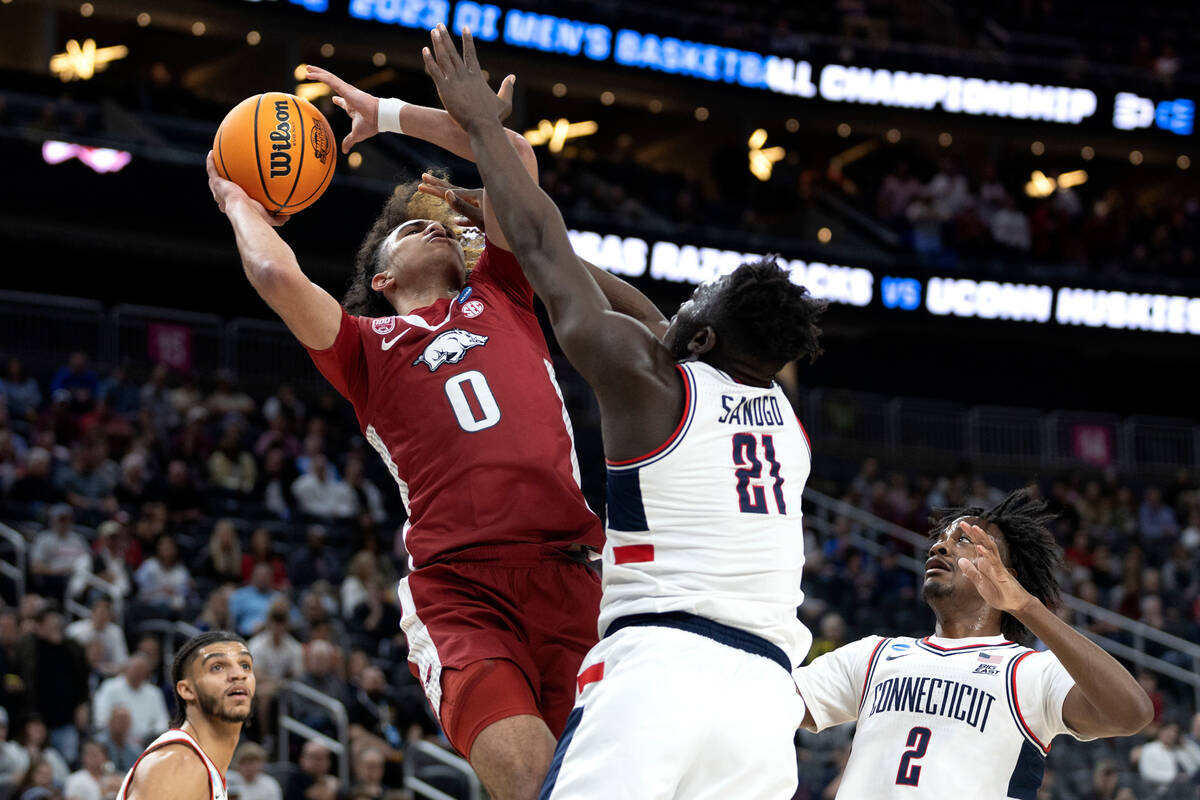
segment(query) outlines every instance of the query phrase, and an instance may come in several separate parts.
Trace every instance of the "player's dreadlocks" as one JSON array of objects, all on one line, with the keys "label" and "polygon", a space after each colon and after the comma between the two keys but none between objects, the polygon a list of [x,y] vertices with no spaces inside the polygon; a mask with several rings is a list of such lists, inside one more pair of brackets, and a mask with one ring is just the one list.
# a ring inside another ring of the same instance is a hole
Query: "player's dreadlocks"
[{"label": "player's dreadlocks", "polygon": [[727,337],[731,334],[737,347],[769,365],[781,365],[805,356],[814,361],[823,351],[818,342],[821,330],[816,323],[829,305],[826,301],[813,298],[806,288],[791,281],[789,272],[779,266],[774,255],[741,265],[725,279],[720,315],[729,326],[722,333]]},{"label": "player's dreadlocks", "polygon": [[[1063,554],[1048,525],[1056,516],[1048,511],[1045,501],[1036,498],[1027,486],[1012,492],[999,503],[990,509],[971,507],[935,509],[930,520],[934,527],[930,534],[931,538],[939,535],[948,524],[962,517],[974,517],[997,526],[1003,534],[1008,558],[1007,566],[1013,569],[1022,587],[1052,610],[1059,602],[1059,589],[1056,574],[1063,562]],[[1001,625],[1003,635],[1012,642],[1025,643],[1030,635],[1024,625],[1008,613],[1003,613]]]},{"label": "player's dreadlocks", "polygon": [[224,642],[235,642],[248,647],[246,640],[235,632],[224,630],[203,632],[188,640],[177,652],[173,661],[171,671],[172,688],[175,693],[175,710],[170,722],[170,727],[175,728],[181,727],[186,721],[186,702],[180,695],[176,687],[178,683],[186,677],[193,662],[202,648],[212,644]]},{"label": "player's dreadlocks", "polygon": [[381,245],[396,227],[411,219],[432,219],[443,223],[451,235],[459,239],[463,246],[468,271],[473,267],[482,251],[483,242],[481,238],[473,242],[464,241],[461,236],[462,230],[455,222],[457,216],[449,206],[434,196],[417,191],[419,179],[398,185],[385,203],[380,214],[365,237],[356,254],[354,270],[342,304],[351,314],[368,317],[383,317],[395,315],[396,311],[382,294],[371,287],[371,279],[387,266],[381,260]]}]

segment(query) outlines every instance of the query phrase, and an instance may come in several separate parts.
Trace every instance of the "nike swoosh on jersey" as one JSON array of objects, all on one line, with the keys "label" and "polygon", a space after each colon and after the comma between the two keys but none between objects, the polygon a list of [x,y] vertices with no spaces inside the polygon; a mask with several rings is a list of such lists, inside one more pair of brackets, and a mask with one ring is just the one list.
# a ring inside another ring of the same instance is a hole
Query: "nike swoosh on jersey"
[{"label": "nike swoosh on jersey", "polygon": [[397,343],[400,339],[404,335],[412,329],[408,328],[390,340],[386,339],[386,338],[381,341],[381,347],[383,351],[387,351]]},{"label": "nike swoosh on jersey", "polygon": [[889,661],[907,656],[912,655],[912,653],[905,653],[901,654],[893,655],[885,657],[885,661]]}]

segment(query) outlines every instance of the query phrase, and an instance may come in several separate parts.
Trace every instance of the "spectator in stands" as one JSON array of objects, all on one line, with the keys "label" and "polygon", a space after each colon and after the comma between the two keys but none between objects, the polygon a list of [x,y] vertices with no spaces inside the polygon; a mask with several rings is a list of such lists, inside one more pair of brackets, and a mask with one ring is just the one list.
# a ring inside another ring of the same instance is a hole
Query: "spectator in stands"
[{"label": "spectator in stands", "polygon": [[282,682],[300,678],[304,670],[302,645],[288,632],[289,605],[285,597],[279,597],[272,604],[267,614],[265,628],[247,642],[254,661],[256,680],[256,704],[260,723],[263,730],[268,730],[271,720],[272,701]]},{"label": "spectator in stands", "polygon": [[336,776],[330,774],[332,760],[330,751],[321,744],[313,740],[309,740],[304,745],[298,762],[300,770],[292,775],[284,789],[283,796],[284,800],[336,800],[339,792],[339,784]]},{"label": "spectator in stands", "polygon": [[186,406],[187,410],[184,415],[185,424],[171,440],[171,452],[190,466],[198,469],[203,467],[213,449],[213,444],[208,432],[207,421],[208,413],[204,406]]},{"label": "spectator in stands", "polygon": [[26,688],[19,672],[18,643],[21,638],[20,617],[17,610],[6,607],[0,607],[0,707],[13,710],[13,714],[20,714],[26,706]]},{"label": "spectator in stands", "polygon": [[0,393],[7,401],[8,411],[12,420],[28,424],[36,418],[36,412],[42,401],[42,393],[37,381],[25,371],[24,363],[17,357],[8,358],[5,374],[0,379]]},{"label": "spectator in stands", "polygon": [[1100,760],[1093,766],[1091,777],[1091,788],[1089,792],[1081,797],[1081,800],[1115,800],[1116,793],[1119,787],[1120,774],[1114,762],[1107,760]]},{"label": "spectator in stands", "polygon": [[100,520],[105,515],[115,514],[119,508],[113,492],[116,482],[114,475],[115,467],[107,458],[104,446],[100,441],[87,444],[80,444],[73,448],[69,465],[61,471],[58,477],[59,488],[65,493],[68,502],[90,519]]},{"label": "spectator in stands", "polygon": [[345,618],[350,618],[357,606],[366,601],[370,593],[370,588],[373,583],[379,580],[380,576],[375,555],[366,551],[359,551],[350,561],[347,577],[343,580],[340,590],[340,607]]},{"label": "spectator in stands", "polygon": [[234,591],[230,600],[230,615],[236,631],[247,637],[251,637],[261,629],[266,621],[269,608],[281,595],[272,588],[273,571],[269,565],[260,563],[254,568],[250,583]]},{"label": "spectator in stands", "polygon": [[927,188],[931,198],[935,216],[944,222],[951,220],[972,206],[974,202],[966,177],[960,170],[958,162],[954,157],[946,156],[941,159],[939,171],[933,176]]},{"label": "spectator in stands", "polygon": [[95,719],[96,725],[107,726],[114,709],[119,706],[130,710],[133,721],[131,733],[133,739],[143,743],[166,730],[168,725],[168,712],[162,692],[148,680],[150,673],[150,665],[146,656],[136,652],[128,659],[121,674],[113,677],[101,684],[94,698]]},{"label": "spectator in stands", "polygon": [[215,523],[204,555],[194,573],[197,580],[202,580],[210,585],[222,585],[227,583],[242,584],[242,553],[235,526],[231,519],[220,519]]},{"label": "spectator in stands", "polygon": [[331,642],[337,647],[342,648],[348,645],[345,625],[337,615],[337,603],[332,597],[325,593],[322,586],[315,586],[302,594],[300,604],[301,620],[296,630],[298,638],[302,641],[309,642],[319,639]]},{"label": "spectator in stands", "polygon": [[65,638],[63,631],[63,617],[55,604],[46,604],[34,615],[35,631],[21,639],[17,647],[17,671],[26,688],[30,710],[35,710],[41,715],[40,720],[51,732],[51,739],[58,750],[59,739],[68,740],[73,734],[76,707],[87,701],[87,669],[82,650],[75,642]]},{"label": "spectator in stands", "polygon": [[327,458],[323,453],[315,453],[310,458],[308,471],[301,475],[292,485],[292,492],[301,511],[307,515],[328,522],[350,518],[355,515],[357,501],[353,490],[343,481],[338,478],[330,468]]},{"label": "spectator in stands", "polygon": [[350,725],[349,734],[353,750],[368,747],[379,749],[385,762],[402,758],[403,736],[402,728],[406,715],[402,712],[394,694],[389,688],[383,670],[371,664],[363,668],[351,690],[347,700],[347,712]]},{"label": "spectator in stands", "polygon": [[1170,786],[1179,789],[1191,782],[1192,776],[1200,772],[1200,746],[1188,739],[1181,737],[1181,726],[1177,720],[1168,720],[1161,725],[1154,740],[1143,746],[1137,760],[1138,770],[1143,780],[1164,794]]},{"label": "spectator in stands", "polygon": [[257,466],[253,454],[242,447],[240,425],[230,423],[223,431],[217,447],[208,460],[209,487],[243,495],[249,495],[255,487],[257,479]]},{"label": "spectator in stands", "polygon": [[[324,421],[320,419],[309,420],[310,429],[304,438],[302,452],[296,459],[296,468],[300,474],[305,474],[310,471],[313,458],[319,455],[325,456],[326,450],[326,443],[324,431]],[[329,471],[334,477],[338,477],[337,467],[326,460]]]},{"label": "spectator in stands", "polygon": [[119,507],[127,513],[133,512],[147,502],[159,498],[161,490],[151,478],[146,463],[146,457],[141,451],[129,452],[121,461],[119,479],[113,490],[113,495]]},{"label": "spectator in stands", "polygon": [[352,454],[346,458],[345,473],[345,482],[355,496],[355,513],[360,528],[365,531],[371,531],[386,521],[387,516],[385,511],[383,493],[365,475],[361,456]]},{"label": "spectator in stands", "polygon": [[386,583],[377,577],[371,579],[367,586],[367,597],[354,608],[351,620],[351,626],[360,639],[365,638],[371,652],[386,657],[391,657],[394,645],[402,646],[400,627],[401,617],[394,583]]},{"label": "spectator in stands", "polygon": [[75,404],[80,410],[90,407],[97,397],[99,389],[99,379],[95,371],[90,368],[88,355],[80,350],[70,354],[67,364],[59,369],[52,378],[49,389],[52,394],[63,388],[71,392]]},{"label": "spectator in stands", "polygon": [[165,440],[167,432],[178,424],[179,417],[170,400],[170,390],[168,384],[170,371],[167,365],[161,362],[155,365],[148,380],[140,389],[140,405],[154,431],[161,439]]},{"label": "spectator in stands", "polygon": [[263,467],[259,472],[257,482],[251,497],[278,518],[287,520],[292,518],[296,502],[291,492],[291,488],[298,475],[292,458],[288,457],[284,449],[273,445],[267,450],[263,460]]},{"label": "spectator in stands", "polygon": [[262,417],[271,423],[282,414],[287,415],[293,424],[298,420],[302,420],[305,416],[305,407],[302,401],[298,398],[292,385],[287,383],[279,384],[274,394],[266,399],[262,407]]},{"label": "spectator in stands", "polygon": [[166,534],[158,538],[154,556],[144,561],[135,574],[135,579],[138,586],[138,603],[157,610],[165,616],[175,616],[193,601],[193,583],[190,573],[178,559],[178,547],[174,538]]},{"label": "spectator in stands", "polygon": [[17,800],[61,800],[62,795],[59,789],[63,780],[57,780],[55,766],[50,760],[43,758],[32,761],[30,766],[25,776],[15,789],[14,796]]},{"label": "spectator in stands", "polygon": [[[338,673],[338,650],[326,640],[316,640],[308,644],[304,659],[304,671],[300,677],[300,681],[311,688],[340,701],[346,692],[346,685]],[[332,719],[327,708],[298,697],[293,700],[293,712],[296,717],[306,724],[323,732],[333,732]]]},{"label": "spectator in stands", "polygon": [[233,375],[230,371],[223,369],[216,372],[214,389],[204,402],[213,419],[229,421],[246,420],[257,412],[257,403],[247,394],[235,388]]},{"label": "spectator in stands", "polygon": [[38,762],[44,762],[49,766],[52,774],[52,780],[60,784],[65,781],[69,774],[68,764],[57,750],[49,744],[46,724],[40,716],[35,713],[26,716],[20,739],[20,743],[24,749],[30,765],[29,770],[32,771]]},{"label": "spectator in stands", "polygon": [[23,517],[29,519],[38,517],[49,505],[62,501],[63,495],[53,479],[53,458],[49,451],[41,447],[33,447],[28,451],[24,470],[11,485],[8,494],[11,501],[24,507]]},{"label": "spectator in stands", "polygon": [[286,589],[289,582],[286,567],[282,558],[275,554],[270,531],[265,528],[257,528],[251,535],[249,552],[242,556],[241,569],[241,578],[243,583],[249,583],[254,569],[258,564],[266,564],[270,566],[272,571],[272,586],[278,590]]},{"label": "spectator in stands", "polygon": [[326,549],[326,528],[321,525],[310,525],[307,530],[307,544],[295,552],[288,568],[288,574],[293,585],[300,589],[306,588],[318,581],[324,581],[335,585],[341,579],[341,570],[334,555]]},{"label": "spectator in stands", "polygon": [[352,766],[352,779],[353,783],[352,794],[356,797],[369,798],[373,800],[383,800],[387,790],[383,783],[385,768],[385,753],[377,747],[367,747],[357,751],[353,759]]},{"label": "spectator in stands", "polygon": [[168,465],[166,483],[163,494],[165,504],[172,520],[177,524],[189,522],[198,519],[202,516],[203,497],[195,483],[191,470],[187,462],[181,459],[173,459]]},{"label": "spectator in stands", "polygon": [[124,598],[131,593],[132,585],[126,564],[126,551],[129,545],[129,535],[124,525],[116,520],[106,520],[97,529],[97,540],[91,557],[78,560],[67,587],[67,596],[73,599],[81,598],[88,590],[87,577],[93,575],[113,585],[118,593]]},{"label": "spectator in stands", "polygon": [[230,630],[234,628],[231,610],[231,599],[234,591],[233,584],[225,584],[209,592],[200,615],[193,623],[203,631],[222,630]]},{"label": "spectator in stands", "polygon": [[105,595],[99,595],[92,601],[90,618],[77,620],[66,627],[64,634],[85,649],[93,641],[100,642],[103,647],[103,657],[100,665],[101,671],[110,676],[116,674],[128,658],[128,650],[123,630],[114,621],[113,604],[111,598]]},{"label": "spectator in stands", "polygon": [[123,776],[107,770],[108,756],[103,746],[95,740],[87,740],[82,744],[81,769],[71,774],[66,781],[63,793],[65,800],[101,800],[114,796],[119,789]]},{"label": "spectator in stands", "polygon": [[128,708],[121,705],[117,705],[112,708],[107,724],[96,739],[105,749],[109,758],[113,763],[118,773],[125,774],[133,765],[142,752],[142,746],[132,735],[132,716]]},{"label": "spectator in stands", "polygon": [[27,752],[19,744],[8,739],[10,720],[8,710],[0,705],[0,796],[4,796],[7,791],[20,781],[25,774],[29,765]]},{"label": "spectator in stands", "polygon": [[877,199],[878,216],[885,222],[903,227],[906,221],[905,212],[914,199],[918,196],[921,189],[920,181],[911,173],[909,162],[901,159],[883,181]]},{"label": "spectator in stands", "polygon": [[70,446],[79,440],[81,433],[77,416],[71,406],[72,394],[64,388],[52,393],[50,404],[40,412],[34,424],[35,435],[44,435],[50,437],[52,442],[62,446]]},{"label": "spectator in stands", "polygon": [[105,401],[110,408],[117,414],[126,417],[131,418],[137,415],[141,409],[141,397],[140,388],[129,378],[128,369],[125,364],[117,364],[111,371],[99,384],[99,398]]},{"label": "spectator in stands", "polygon": [[90,552],[85,538],[74,530],[74,512],[70,505],[58,504],[51,507],[48,514],[48,528],[35,536],[30,555],[30,568],[33,589],[42,594],[60,599],[64,597],[68,579],[80,561],[88,561]]},{"label": "spectator in stands", "polygon": [[298,440],[292,432],[292,412],[287,407],[283,407],[273,416],[268,418],[268,429],[263,432],[256,441],[254,448],[254,455],[261,459],[265,458],[267,452],[273,448],[279,448],[287,458],[294,460],[299,454],[300,450]]},{"label": "spectator in stands", "polygon": [[1145,490],[1144,499],[1138,511],[1138,524],[1144,543],[1153,550],[1162,552],[1166,544],[1172,544],[1180,529],[1173,509],[1163,503],[1161,491],[1156,487],[1150,487]]},{"label": "spectator in stands", "polygon": [[[282,788],[276,779],[265,772],[264,768],[267,758],[266,751],[259,745],[253,742],[245,742],[238,747],[231,766],[243,780],[240,789],[240,800],[282,800]],[[256,675],[259,667],[256,657],[255,662]]]},{"label": "spectator in stands", "polygon": [[1028,254],[1032,244],[1032,240],[1028,218],[1016,208],[1015,200],[1006,193],[1002,198],[998,208],[990,215],[989,229],[995,244],[1005,253],[1014,259]]},{"label": "spectator in stands", "polygon": [[846,623],[843,617],[835,612],[829,612],[821,618],[819,630],[819,636],[815,638],[806,663],[810,663],[814,658],[836,649],[846,643]]}]

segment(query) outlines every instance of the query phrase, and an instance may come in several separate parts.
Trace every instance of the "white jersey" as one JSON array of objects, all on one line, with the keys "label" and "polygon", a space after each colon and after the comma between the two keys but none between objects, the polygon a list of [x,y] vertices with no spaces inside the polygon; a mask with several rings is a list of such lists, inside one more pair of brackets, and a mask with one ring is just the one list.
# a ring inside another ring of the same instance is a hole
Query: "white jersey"
[{"label": "white jersey", "polygon": [[818,731],[830,726],[858,720],[852,747],[838,793],[839,798],[903,798],[907,800],[966,798],[974,800],[1034,800],[1042,780],[1045,759],[1054,736],[1065,733],[1080,738],[1062,720],[1062,705],[1074,681],[1052,652],[1036,652],[998,636],[957,639],[870,636],[827,653],[793,674]]},{"label": "white jersey", "polygon": [[811,463],[808,439],[778,384],[765,388],[745,385],[706,363],[694,361],[677,365],[686,390],[684,414],[669,441],[639,459],[608,463],[607,487],[608,507],[607,538],[603,554],[603,592],[598,623],[601,637],[618,617],[683,611],[754,635],[781,649],[793,667],[803,661],[813,637],[796,616],[803,599],[801,575],[804,562],[801,502]]},{"label": "white jersey", "polygon": [[184,744],[194,750],[204,764],[207,770],[211,800],[227,800],[227,792],[225,779],[221,772],[192,736],[182,729],[170,729],[154,740],[139,757],[125,777],[120,789],[116,795],[115,800],[126,800],[127,792],[134,774],[143,758],[148,754],[167,745],[176,744]]}]

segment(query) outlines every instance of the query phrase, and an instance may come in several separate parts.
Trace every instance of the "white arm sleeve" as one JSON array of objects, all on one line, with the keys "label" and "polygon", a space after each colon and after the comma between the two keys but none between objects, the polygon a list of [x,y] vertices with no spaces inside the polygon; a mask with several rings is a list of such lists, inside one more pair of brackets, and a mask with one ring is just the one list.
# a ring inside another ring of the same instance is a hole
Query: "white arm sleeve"
[{"label": "white arm sleeve", "polygon": [[396,98],[379,98],[377,126],[380,132],[403,133],[399,117],[401,109],[408,103]]},{"label": "white arm sleeve", "polygon": [[869,636],[820,656],[810,664],[794,671],[793,676],[799,691],[815,723],[815,731],[857,719],[870,659],[881,637]]},{"label": "white arm sleeve", "polygon": [[1027,726],[1044,745],[1048,746],[1053,737],[1060,734],[1066,734],[1082,741],[1090,741],[1096,738],[1083,736],[1069,728],[1063,719],[1062,710],[1066,696],[1075,685],[1075,681],[1051,651],[1033,652],[1022,658],[1016,669],[1016,698],[1019,711]]}]

